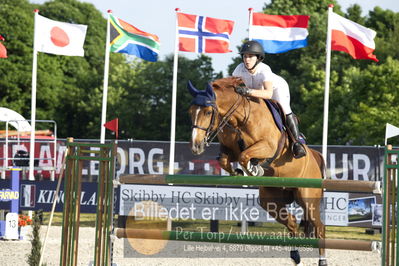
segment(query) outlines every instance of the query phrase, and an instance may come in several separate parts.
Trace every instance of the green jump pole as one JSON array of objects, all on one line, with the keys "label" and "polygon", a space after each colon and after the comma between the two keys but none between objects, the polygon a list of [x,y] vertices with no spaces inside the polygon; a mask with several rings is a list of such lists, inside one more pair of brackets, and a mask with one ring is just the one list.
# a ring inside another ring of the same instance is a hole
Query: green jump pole
[{"label": "green jump pole", "polygon": [[198,175],[126,175],[120,177],[120,182],[127,184],[168,184],[205,185],[248,185],[274,187],[299,188],[297,187],[318,188],[323,188],[332,191],[359,192],[369,192],[377,194],[381,194],[380,187],[380,182],[368,181],[338,180],[315,178],[274,177],[260,176],[220,176]]},{"label": "green jump pole", "polygon": [[255,232],[246,234],[234,233],[212,232],[193,232],[180,230],[174,231],[151,230],[145,229],[123,229],[121,228],[116,230],[116,236],[119,238],[128,238],[166,240],[217,243],[240,244],[253,245],[282,246],[289,246],[318,248],[350,250],[373,251],[378,249],[377,241],[352,240],[330,239],[306,238],[298,238],[286,236],[271,236]]},{"label": "green jump pole", "polygon": [[322,179],[300,179],[296,178],[276,177],[268,177],[246,176],[219,176],[185,175],[166,175],[165,179],[166,183],[183,184],[209,184],[216,185],[220,184],[227,185],[251,185],[260,186],[283,187],[297,187],[304,186],[312,188],[322,188]]}]

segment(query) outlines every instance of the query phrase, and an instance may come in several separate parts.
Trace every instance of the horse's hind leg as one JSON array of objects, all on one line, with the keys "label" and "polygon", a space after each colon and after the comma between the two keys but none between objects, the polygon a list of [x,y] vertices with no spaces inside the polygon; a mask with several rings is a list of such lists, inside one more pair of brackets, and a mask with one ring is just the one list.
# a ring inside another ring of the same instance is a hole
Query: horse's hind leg
[{"label": "horse's hind leg", "polygon": [[[291,237],[298,237],[298,227],[296,221],[296,217],[290,213],[285,206],[293,201],[293,195],[292,191],[287,191],[280,188],[260,187],[259,191],[260,203],[263,208],[278,222],[286,226],[288,230]],[[298,250],[291,250],[290,255],[291,259],[299,266],[301,259]]]},{"label": "horse's hind leg", "polygon": [[[305,232],[307,237],[313,237],[323,239],[325,239],[325,227],[321,219],[320,210],[320,206],[323,193],[321,189],[307,188],[302,188],[297,190],[297,194],[295,198],[299,205],[301,205],[304,211],[305,221],[306,219],[305,227],[308,226],[306,223],[310,223],[314,227],[315,231],[315,235],[308,235],[314,232],[309,232],[306,229]],[[319,248],[319,266],[323,266],[327,265],[325,254],[325,248]]]}]

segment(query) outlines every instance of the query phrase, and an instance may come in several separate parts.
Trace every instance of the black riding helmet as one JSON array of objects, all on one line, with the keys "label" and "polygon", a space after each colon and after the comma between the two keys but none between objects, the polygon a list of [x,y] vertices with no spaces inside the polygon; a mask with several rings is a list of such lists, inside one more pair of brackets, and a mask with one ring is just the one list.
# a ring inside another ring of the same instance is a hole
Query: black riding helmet
[{"label": "black riding helmet", "polygon": [[262,46],[256,41],[246,41],[242,46],[240,50],[240,54],[243,60],[244,53],[245,54],[253,54],[257,56],[257,61],[253,68],[249,69],[250,70],[254,69],[260,62],[262,62],[265,57],[265,54]]}]

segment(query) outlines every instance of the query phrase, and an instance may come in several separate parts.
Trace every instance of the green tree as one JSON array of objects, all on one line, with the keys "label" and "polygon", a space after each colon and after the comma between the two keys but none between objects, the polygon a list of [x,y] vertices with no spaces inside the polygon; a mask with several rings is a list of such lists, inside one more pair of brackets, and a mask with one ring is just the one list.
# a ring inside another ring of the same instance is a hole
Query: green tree
[{"label": "green tree", "polygon": [[[375,53],[379,61],[378,63],[368,60],[355,60],[344,53],[333,51],[336,61],[333,68],[337,77],[331,92],[331,107],[329,141],[335,144],[349,144],[364,145],[383,144],[384,138],[385,123],[398,121],[399,116],[393,107],[395,102],[399,101],[397,92],[399,88],[396,70],[399,58],[398,55],[399,49],[392,44],[393,40],[397,39],[398,27],[398,15],[389,10],[383,10],[377,6],[373,11],[369,12],[369,16],[363,18],[359,17],[360,10],[353,7],[348,9],[349,18],[377,31],[377,37],[375,38],[376,48]],[[348,62],[343,61],[345,55],[348,59]]]},{"label": "green tree", "polygon": [[1,33],[6,39],[4,43],[8,52],[8,58],[0,60],[0,105],[12,109],[25,115],[29,115],[30,105],[31,78],[32,68],[32,54],[33,32],[33,17],[32,13],[33,7],[27,0],[0,0],[0,22],[2,26]]},{"label": "green tree", "polygon": [[[98,113],[100,109],[87,111],[86,102],[93,90],[101,85],[104,57],[106,21],[98,10],[91,4],[74,1],[62,1],[58,0],[47,2],[42,5],[31,4],[26,0],[11,1],[7,0],[1,0],[0,18],[3,30],[7,40],[6,45],[8,50],[9,58],[0,62],[0,72],[2,76],[0,83],[0,105],[18,111],[29,120],[31,105],[31,86],[34,18],[33,11],[36,7],[40,10],[40,14],[48,18],[55,20],[89,25],[85,45],[85,57],[71,57],[41,53],[38,53],[37,68],[37,119],[54,119],[58,125],[58,134],[63,137],[72,136],[82,138],[92,136],[91,121]],[[39,130],[41,125],[37,124]]]},{"label": "green tree", "polygon": [[[267,54],[265,61],[272,69],[276,73],[284,77],[290,85],[291,97],[291,105],[294,111],[300,117],[301,123],[300,129],[304,132],[310,144],[321,144],[322,137],[324,90],[325,76],[327,17],[327,7],[330,3],[334,4],[334,12],[347,18],[377,31],[375,55],[380,59],[379,63],[369,60],[354,60],[347,54],[343,52],[332,51],[331,60],[329,127],[328,144],[344,144],[348,143],[370,145],[381,143],[383,138],[381,131],[385,120],[390,118],[397,121],[399,117],[394,118],[396,114],[388,104],[378,104],[374,101],[361,100],[363,96],[373,94],[373,99],[379,99],[391,95],[394,100],[398,100],[395,92],[398,88],[397,82],[391,68],[395,66],[398,59],[399,48],[396,44],[399,38],[398,13],[376,7],[373,11],[369,12],[369,16],[363,17],[361,7],[355,4],[347,10],[347,14],[343,13],[336,1],[316,1],[306,0],[298,1],[272,0],[270,4],[266,4],[263,12],[269,14],[279,14],[284,15],[303,14],[310,15],[308,43],[307,47],[280,54]],[[378,114],[389,114],[382,119],[370,114],[375,111],[375,106],[378,106]],[[230,73],[240,60],[235,59],[233,64],[229,67]],[[365,128],[371,125],[376,126],[365,133]],[[360,120],[373,120],[362,125]],[[373,73],[373,81],[365,75]],[[392,76],[391,82],[388,86],[387,76]]]},{"label": "green tree", "polygon": [[41,251],[42,247],[42,243],[40,239],[41,218],[39,217],[42,217],[42,210],[37,210],[39,211],[35,211],[33,218],[32,229],[32,233],[30,243],[31,241],[31,251],[29,255],[27,255],[27,263],[31,266],[39,266]]},{"label": "green tree", "polygon": [[[344,14],[336,1],[290,0],[272,0],[269,4],[265,4],[263,12],[270,14],[303,14],[310,15],[308,46],[281,54],[267,54],[265,62],[270,65],[274,72],[283,76],[290,85],[293,111],[301,118],[301,128],[311,144],[320,144],[322,135],[325,68],[325,50],[327,23],[327,5],[334,3],[334,12],[377,31],[375,54],[381,62],[377,63],[369,60],[354,60],[347,53],[333,51],[331,59],[329,135],[329,144],[343,144],[348,143],[370,145],[382,142],[381,131],[385,122],[395,123],[399,118],[391,105],[397,102],[398,81],[396,71],[399,58],[399,14],[377,7],[366,16],[362,16],[361,6],[353,5]],[[37,119],[54,119],[58,125],[58,135],[62,137],[72,136],[76,138],[98,138],[100,130],[103,82],[106,20],[92,4],[71,0],[53,0],[40,5],[30,3],[26,0],[0,0],[0,20],[9,58],[0,61],[0,105],[17,111],[26,117],[30,118],[33,33],[33,9],[38,8],[41,15],[54,20],[89,25],[84,47],[85,57],[70,57],[38,53],[37,108]],[[107,120],[120,117],[121,138],[160,140],[169,140],[172,84],[173,55],[153,64],[120,54],[110,54],[110,65]],[[190,123],[187,111],[191,98],[186,89],[187,80],[191,80],[201,89],[207,82],[222,77],[222,73],[214,73],[210,57],[202,55],[193,60],[180,56],[178,72],[176,140],[188,140],[190,132]],[[229,67],[230,74],[241,59],[237,56]]]},{"label": "green tree", "polygon": [[[45,84],[50,84],[46,80],[41,92],[38,90],[38,95],[52,94],[59,100],[54,108],[56,113],[53,117],[57,121],[59,128],[59,135],[66,137],[70,136],[82,138],[93,138],[99,135],[100,122],[99,115],[101,112],[101,105],[93,104],[93,97],[98,98],[96,102],[101,101],[102,93],[98,93],[102,87],[105,45],[106,21],[102,16],[101,12],[96,9],[92,4],[79,2],[74,0],[66,1],[56,0],[44,3],[41,7],[43,10],[42,15],[51,19],[72,23],[88,25],[86,38],[84,46],[85,52],[85,57],[72,57],[55,55],[41,54],[40,57],[46,57],[54,64],[58,64],[57,69],[63,74],[58,78],[53,78],[49,80],[58,80],[61,84],[56,88],[48,88]],[[38,72],[38,81],[43,78],[43,72]],[[122,57],[116,57],[115,60],[123,61]],[[39,57],[38,64],[43,64]],[[47,73],[52,76],[52,71]],[[49,91],[43,91],[47,87]]]},{"label": "green tree", "polygon": [[345,130],[341,133],[343,142],[359,145],[382,144],[384,140],[385,130],[386,123],[397,123],[399,120],[399,111],[396,107],[399,101],[399,61],[388,57],[385,63],[378,65],[371,64],[364,70],[354,67],[348,68],[344,74],[344,78],[341,87],[352,88],[346,96],[347,116],[347,120],[341,127]]},{"label": "green tree", "polygon": [[[30,115],[31,82],[33,45],[33,10],[38,7],[41,15],[54,20],[89,25],[84,46],[85,57],[72,57],[38,53],[37,94],[37,119],[54,119],[58,125],[58,135],[62,137],[72,136],[76,138],[98,138],[100,130],[103,88],[104,58],[106,30],[106,20],[92,4],[80,2],[76,0],[56,0],[47,2],[41,5],[31,4],[26,0],[1,0],[0,19],[7,42],[9,59],[0,61],[0,72],[2,76],[0,83],[0,105],[17,111],[29,119]],[[125,55],[111,53],[110,64],[107,119],[120,118],[122,132],[121,137],[160,140],[169,140],[170,131],[170,116],[173,58],[168,57],[155,63],[144,62]],[[193,61],[183,57],[179,58],[177,124],[176,139],[186,140],[190,130],[187,115],[187,108],[191,101],[185,88],[187,80],[191,79],[199,84],[203,84],[217,77],[221,77],[221,73],[214,74],[210,57],[200,56]]]},{"label": "green tree", "polygon": [[[109,108],[108,117],[119,117],[121,124],[121,138],[128,138],[154,140],[170,140],[171,100],[172,92],[173,60],[173,56],[171,55],[165,59],[154,63],[142,62],[135,60],[128,64],[115,66],[110,73],[110,91],[115,91],[114,98],[109,100]],[[176,115],[176,140],[187,141],[189,137],[191,122],[189,119],[187,111],[192,99],[186,88],[187,81],[191,80],[200,87],[213,79],[222,77],[220,73],[214,75],[210,57],[202,55],[192,61],[184,57],[179,57],[178,70],[177,98]]]}]

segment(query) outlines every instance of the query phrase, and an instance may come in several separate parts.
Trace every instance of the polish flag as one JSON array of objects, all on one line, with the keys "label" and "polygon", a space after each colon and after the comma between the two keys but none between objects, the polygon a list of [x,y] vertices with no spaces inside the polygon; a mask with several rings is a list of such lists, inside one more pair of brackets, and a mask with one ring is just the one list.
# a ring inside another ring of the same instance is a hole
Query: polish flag
[{"label": "polish flag", "polygon": [[0,58],[7,58],[7,51],[5,47],[1,42],[0,44]]},{"label": "polish flag", "polygon": [[378,62],[379,61],[373,53],[375,49],[375,44],[374,39],[376,35],[375,31],[365,27],[352,21],[345,18],[333,12],[332,11],[330,23],[332,32],[331,39],[332,40],[331,47],[332,50],[341,51],[345,52],[349,54],[355,59],[370,59]]},{"label": "polish flag", "polygon": [[[0,58],[7,58],[7,50],[5,46],[0,42]],[[4,37],[0,35],[0,41],[5,41]]]},{"label": "polish flag", "polygon": [[87,25],[73,24],[55,21],[36,14],[35,19],[35,23],[34,46],[36,51],[53,54],[71,56],[84,56],[84,52],[83,47],[87,29]]}]

